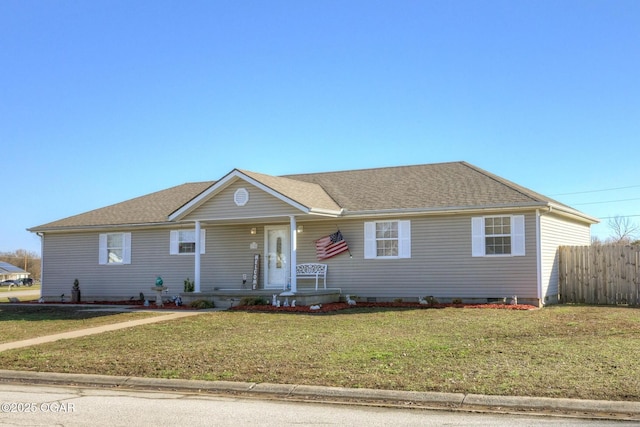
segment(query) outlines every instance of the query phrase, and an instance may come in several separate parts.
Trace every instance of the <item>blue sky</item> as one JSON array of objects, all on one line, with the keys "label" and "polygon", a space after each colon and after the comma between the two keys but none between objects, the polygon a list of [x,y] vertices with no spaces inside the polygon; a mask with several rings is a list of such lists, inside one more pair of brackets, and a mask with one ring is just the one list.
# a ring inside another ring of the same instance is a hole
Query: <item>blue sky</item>
[{"label": "blue sky", "polygon": [[[274,175],[466,160],[477,166],[559,200],[598,218],[625,214],[640,223],[640,2],[635,0],[369,1],[239,1],[65,1],[1,0],[0,5],[0,143],[3,172],[2,208],[0,212],[0,251],[40,250],[39,240],[27,228],[187,182],[219,179],[235,167]],[[609,233],[605,218],[592,232],[605,238]]]}]

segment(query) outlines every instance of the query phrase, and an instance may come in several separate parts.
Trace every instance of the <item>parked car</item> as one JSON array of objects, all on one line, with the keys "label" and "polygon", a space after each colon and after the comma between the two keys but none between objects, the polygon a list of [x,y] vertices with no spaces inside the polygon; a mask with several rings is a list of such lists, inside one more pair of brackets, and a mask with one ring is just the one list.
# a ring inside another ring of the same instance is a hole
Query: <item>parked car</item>
[{"label": "parked car", "polygon": [[23,286],[32,286],[33,284],[33,279],[31,278],[24,278],[19,280]]},{"label": "parked car", "polygon": [[7,280],[0,282],[0,286],[21,286],[21,283],[16,280]]}]

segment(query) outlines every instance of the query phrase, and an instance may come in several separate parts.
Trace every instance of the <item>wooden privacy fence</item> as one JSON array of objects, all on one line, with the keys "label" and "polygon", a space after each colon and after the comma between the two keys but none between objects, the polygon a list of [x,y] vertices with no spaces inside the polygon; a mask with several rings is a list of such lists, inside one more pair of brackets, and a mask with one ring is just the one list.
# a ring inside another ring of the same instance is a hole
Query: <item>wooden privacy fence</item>
[{"label": "wooden privacy fence", "polygon": [[640,306],[640,246],[597,246],[560,246],[559,251],[559,290],[561,303],[573,303]]}]

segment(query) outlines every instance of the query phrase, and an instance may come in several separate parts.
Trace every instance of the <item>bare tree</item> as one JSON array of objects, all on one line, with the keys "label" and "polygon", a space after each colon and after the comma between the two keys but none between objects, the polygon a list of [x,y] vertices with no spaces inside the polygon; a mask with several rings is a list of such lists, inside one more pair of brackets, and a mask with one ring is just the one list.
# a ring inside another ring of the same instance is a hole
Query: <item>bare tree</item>
[{"label": "bare tree", "polygon": [[612,234],[610,238],[610,242],[616,244],[630,244],[636,237],[640,231],[640,226],[629,219],[630,217],[616,216],[609,219],[608,225],[611,230]]},{"label": "bare tree", "polygon": [[41,270],[40,257],[37,253],[28,251],[23,249],[19,249],[13,252],[8,252],[0,253],[0,260],[8,263],[25,270],[31,274],[30,278],[40,279],[41,275]]}]

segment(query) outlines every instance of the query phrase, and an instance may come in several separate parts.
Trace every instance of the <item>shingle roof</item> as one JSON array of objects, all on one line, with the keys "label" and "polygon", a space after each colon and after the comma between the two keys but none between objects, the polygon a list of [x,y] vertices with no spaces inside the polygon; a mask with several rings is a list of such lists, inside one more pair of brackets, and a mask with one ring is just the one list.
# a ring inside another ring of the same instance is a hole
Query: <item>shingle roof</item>
[{"label": "shingle roof", "polygon": [[215,181],[206,181],[208,182],[189,183],[184,184],[119,203],[35,227],[28,230],[35,232],[47,230],[101,226],[153,224],[166,222],[169,215],[215,183]]},{"label": "shingle roof", "polygon": [[[370,213],[399,210],[432,211],[460,209],[473,209],[553,205],[591,221],[593,219],[554,200],[464,162],[443,163],[332,172],[288,175],[277,177],[243,170],[239,172],[287,198],[311,209],[320,209],[348,213]],[[214,185],[215,181],[188,183],[106,207],[29,229],[35,232],[99,226],[136,225],[166,223],[169,216]]]},{"label": "shingle roof", "polygon": [[424,209],[508,206],[539,203],[543,204],[553,200],[464,162],[452,162],[435,164],[393,167],[312,174],[286,175],[288,179],[317,183],[334,198],[337,204],[348,211],[363,211],[397,209]]},{"label": "shingle roof", "polygon": [[309,181],[293,179],[290,177],[277,177],[248,171],[240,170],[240,172],[258,181],[264,185],[298,203],[310,208],[315,208],[327,210],[340,211],[341,208],[322,186],[317,183]]}]

